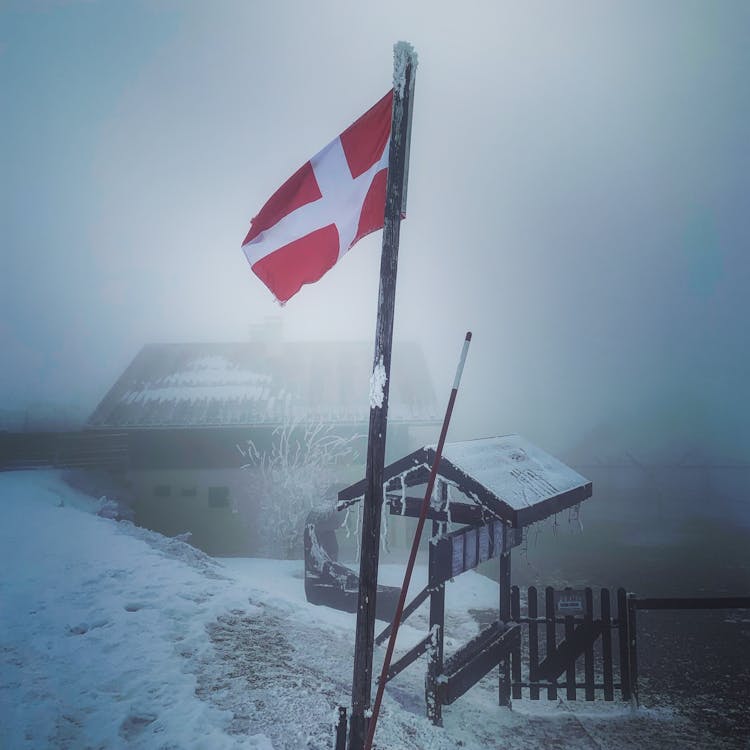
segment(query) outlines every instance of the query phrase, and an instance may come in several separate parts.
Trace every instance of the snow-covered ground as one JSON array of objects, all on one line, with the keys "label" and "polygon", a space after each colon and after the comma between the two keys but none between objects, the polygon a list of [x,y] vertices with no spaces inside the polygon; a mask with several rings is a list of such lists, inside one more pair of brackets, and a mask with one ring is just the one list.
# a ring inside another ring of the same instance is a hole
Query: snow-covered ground
[{"label": "snow-covered ground", "polygon": [[[0,748],[246,748],[273,749],[331,748],[336,705],[349,703],[355,616],[306,603],[301,562],[252,559],[213,560],[183,542],[94,515],[98,503],[68,487],[55,472],[0,473]],[[444,711],[445,728],[433,728],[424,717],[424,664],[418,662],[388,684],[375,745],[393,750],[412,748],[484,750],[488,748],[713,748],[746,746],[710,737],[672,710],[642,708],[635,712],[621,704],[516,702],[512,711],[498,708],[495,672]],[[473,572],[448,587],[447,652],[479,631],[470,610],[496,607],[497,585]],[[419,610],[401,630],[396,654],[416,642],[427,629],[426,612]],[[386,566],[382,582],[397,583],[402,570]],[[415,589],[423,585],[425,571],[415,572]],[[378,672],[384,649],[377,650],[375,668]]]}]

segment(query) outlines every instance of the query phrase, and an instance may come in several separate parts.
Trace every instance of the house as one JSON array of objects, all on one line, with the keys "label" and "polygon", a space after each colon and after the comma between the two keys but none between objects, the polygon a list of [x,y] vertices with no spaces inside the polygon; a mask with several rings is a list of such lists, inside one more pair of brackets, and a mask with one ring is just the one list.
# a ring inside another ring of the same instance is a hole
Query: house
[{"label": "house", "polygon": [[[275,336],[260,340],[232,343],[173,343],[145,345],[111,388],[88,420],[87,429],[127,435],[129,461],[126,482],[138,523],[171,536],[190,531],[192,543],[213,555],[254,554],[284,555],[282,550],[268,549],[268,523],[274,523],[270,483],[286,461],[297,461],[297,472],[317,481],[309,485],[316,492],[324,480],[341,483],[351,482],[363,473],[369,414],[369,379],[372,362],[372,344],[361,342],[285,342]],[[421,349],[412,343],[394,344],[389,406],[388,457],[397,457],[436,437],[440,422],[435,395]],[[313,463],[326,465],[327,475],[312,474]],[[299,460],[299,446],[319,453]]]}]

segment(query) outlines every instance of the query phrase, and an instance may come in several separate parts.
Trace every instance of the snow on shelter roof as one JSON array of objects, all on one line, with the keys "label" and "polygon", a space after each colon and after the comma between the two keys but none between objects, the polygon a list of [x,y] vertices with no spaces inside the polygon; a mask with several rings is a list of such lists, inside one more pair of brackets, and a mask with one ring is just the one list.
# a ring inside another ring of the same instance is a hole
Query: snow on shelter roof
[{"label": "snow on shelter roof", "polygon": [[[445,444],[438,470],[438,476],[454,486],[475,503],[485,507],[493,515],[519,527],[538,521],[592,496],[591,482],[561,462],[518,435],[507,435]],[[385,491],[393,491],[426,483],[435,457],[435,446],[425,446],[384,468]],[[339,492],[339,509],[361,499],[365,490],[365,479]]]},{"label": "snow on shelter roof", "polygon": [[[372,345],[366,342],[310,342],[251,341],[235,343],[184,343],[151,344],[144,346],[103,399],[89,419],[88,426],[98,428],[145,428],[279,424],[288,421],[318,421],[336,423],[367,422],[369,410],[368,392],[372,363]],[[435,395],[421,350],[416,344],[400,343],[394,345],[389,417],[396,421],[438,421]]]}]

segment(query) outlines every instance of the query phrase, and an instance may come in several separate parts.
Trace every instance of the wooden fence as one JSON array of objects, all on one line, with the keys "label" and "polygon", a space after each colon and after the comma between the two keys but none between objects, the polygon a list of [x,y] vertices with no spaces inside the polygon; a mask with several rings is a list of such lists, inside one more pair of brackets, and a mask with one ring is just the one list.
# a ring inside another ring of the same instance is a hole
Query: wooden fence
[{"label": "wooden fence", "polygon": [[523,626],[523,638],[511,655],[511,672],[508,686],[513,699],[524,698],[526,690],[530,699],[537,700],[545,693],[548,700],[556,700],[562,693],[567,700],[577,700],[581,690],[586,701],[593,701],[600,693],[605,701],[613,701],[618,690],[623,701],[638,702],[638,671],[637,610],[750,609],[750,597],[672,598],[640,598],[621,589],[616,592],[616,609],[612,605],[612,596],[608,589],[600,589],[597,596],[592,588],[556,590],[547,586],[542,599],[535,587],[528,587],[525,605],[522,609],[519,587],[511,588],[511,620]]},{"label": "wooden fence", "polygon": [[534,586],[527,590],[525,613],[522,613],[519,587],[511,588],[511,620],[524,626],[524,643],[511,656],[510,685],[513,699],[521,699],[527,689],[529,699],[538,700],[545,693],[548,700],[556,700],[563,690],[567,700],[576,700],[581,689],[586,700],[594,700],[598,691],[602,692],[604,700],[614,701],[616,689],[620,691],[624,700],[629,700],[631,695],[628,652],[629,632],[626,592],[621,589],[617,595],[617,609],[613,614],[610,591],[602,588],[596,597],[592,588],[558,590],[547,587],[542,598]]},{"label": "wooden fence", "polygon": [[[443,662],[436,636],[439,631],[435,629],[393,665],[386,679],[392,679],[426,652],[431,653],[426,685],[428,718],[442,725],[441,706],[451,704],[494,667],[500,665],[500,705],[510,706],[510,699],[576,699],[615,701],[618,691],[621,699],[638,705],[638,668],[637,611],[642,610],[750,609],[750,597],[670,598],[640,598],[619,588],[613,596],[609,589],[543,589],[543,595],[533,586],[528,588],[524,602],[517,585],[510,588],[510,621],[493,623]],[[336,750],[346,750],[347,709],[340,706],[336,728]],[[417,608],[427,597],[428,587],[416,598],[413,609]],[[434,663],[438,653],[440,664]],[[386,637],[388,628],[379,638]]]}]

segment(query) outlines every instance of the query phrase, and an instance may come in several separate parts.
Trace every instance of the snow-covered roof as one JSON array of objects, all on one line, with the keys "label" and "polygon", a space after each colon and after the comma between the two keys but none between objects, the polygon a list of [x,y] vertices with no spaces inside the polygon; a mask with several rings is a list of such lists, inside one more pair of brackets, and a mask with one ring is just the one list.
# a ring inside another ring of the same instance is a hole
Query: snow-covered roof
[{"label": "snow-covered roof", "polygon": [[[592,482],[517,434],[445,444],[437,475],[457,488],[469,501],[486,508],[493,515],[519,527],[535,522],[574,505],[591,496]],[[385,490],[390,491],[425,484],[435,458],[435,446],[425,446],[384,468]],[[344,507],[361,498],[365,490],[365,484],[363,480],[338,493],[340,507]]]},{"label": "snow-covered roof", "polygon": [[[103,399],[89,419],[88,427],[125,428],[262,425],[302,420],[342,423],[365,422],[368,418],[373,345],[363,342],[281,342],[251,341],[236,343],[149,344],[142,349]],[[434,391],[421,350],[414,344],[394,344],[388,419],[392,421],[434,421],[439,419]]]}]

